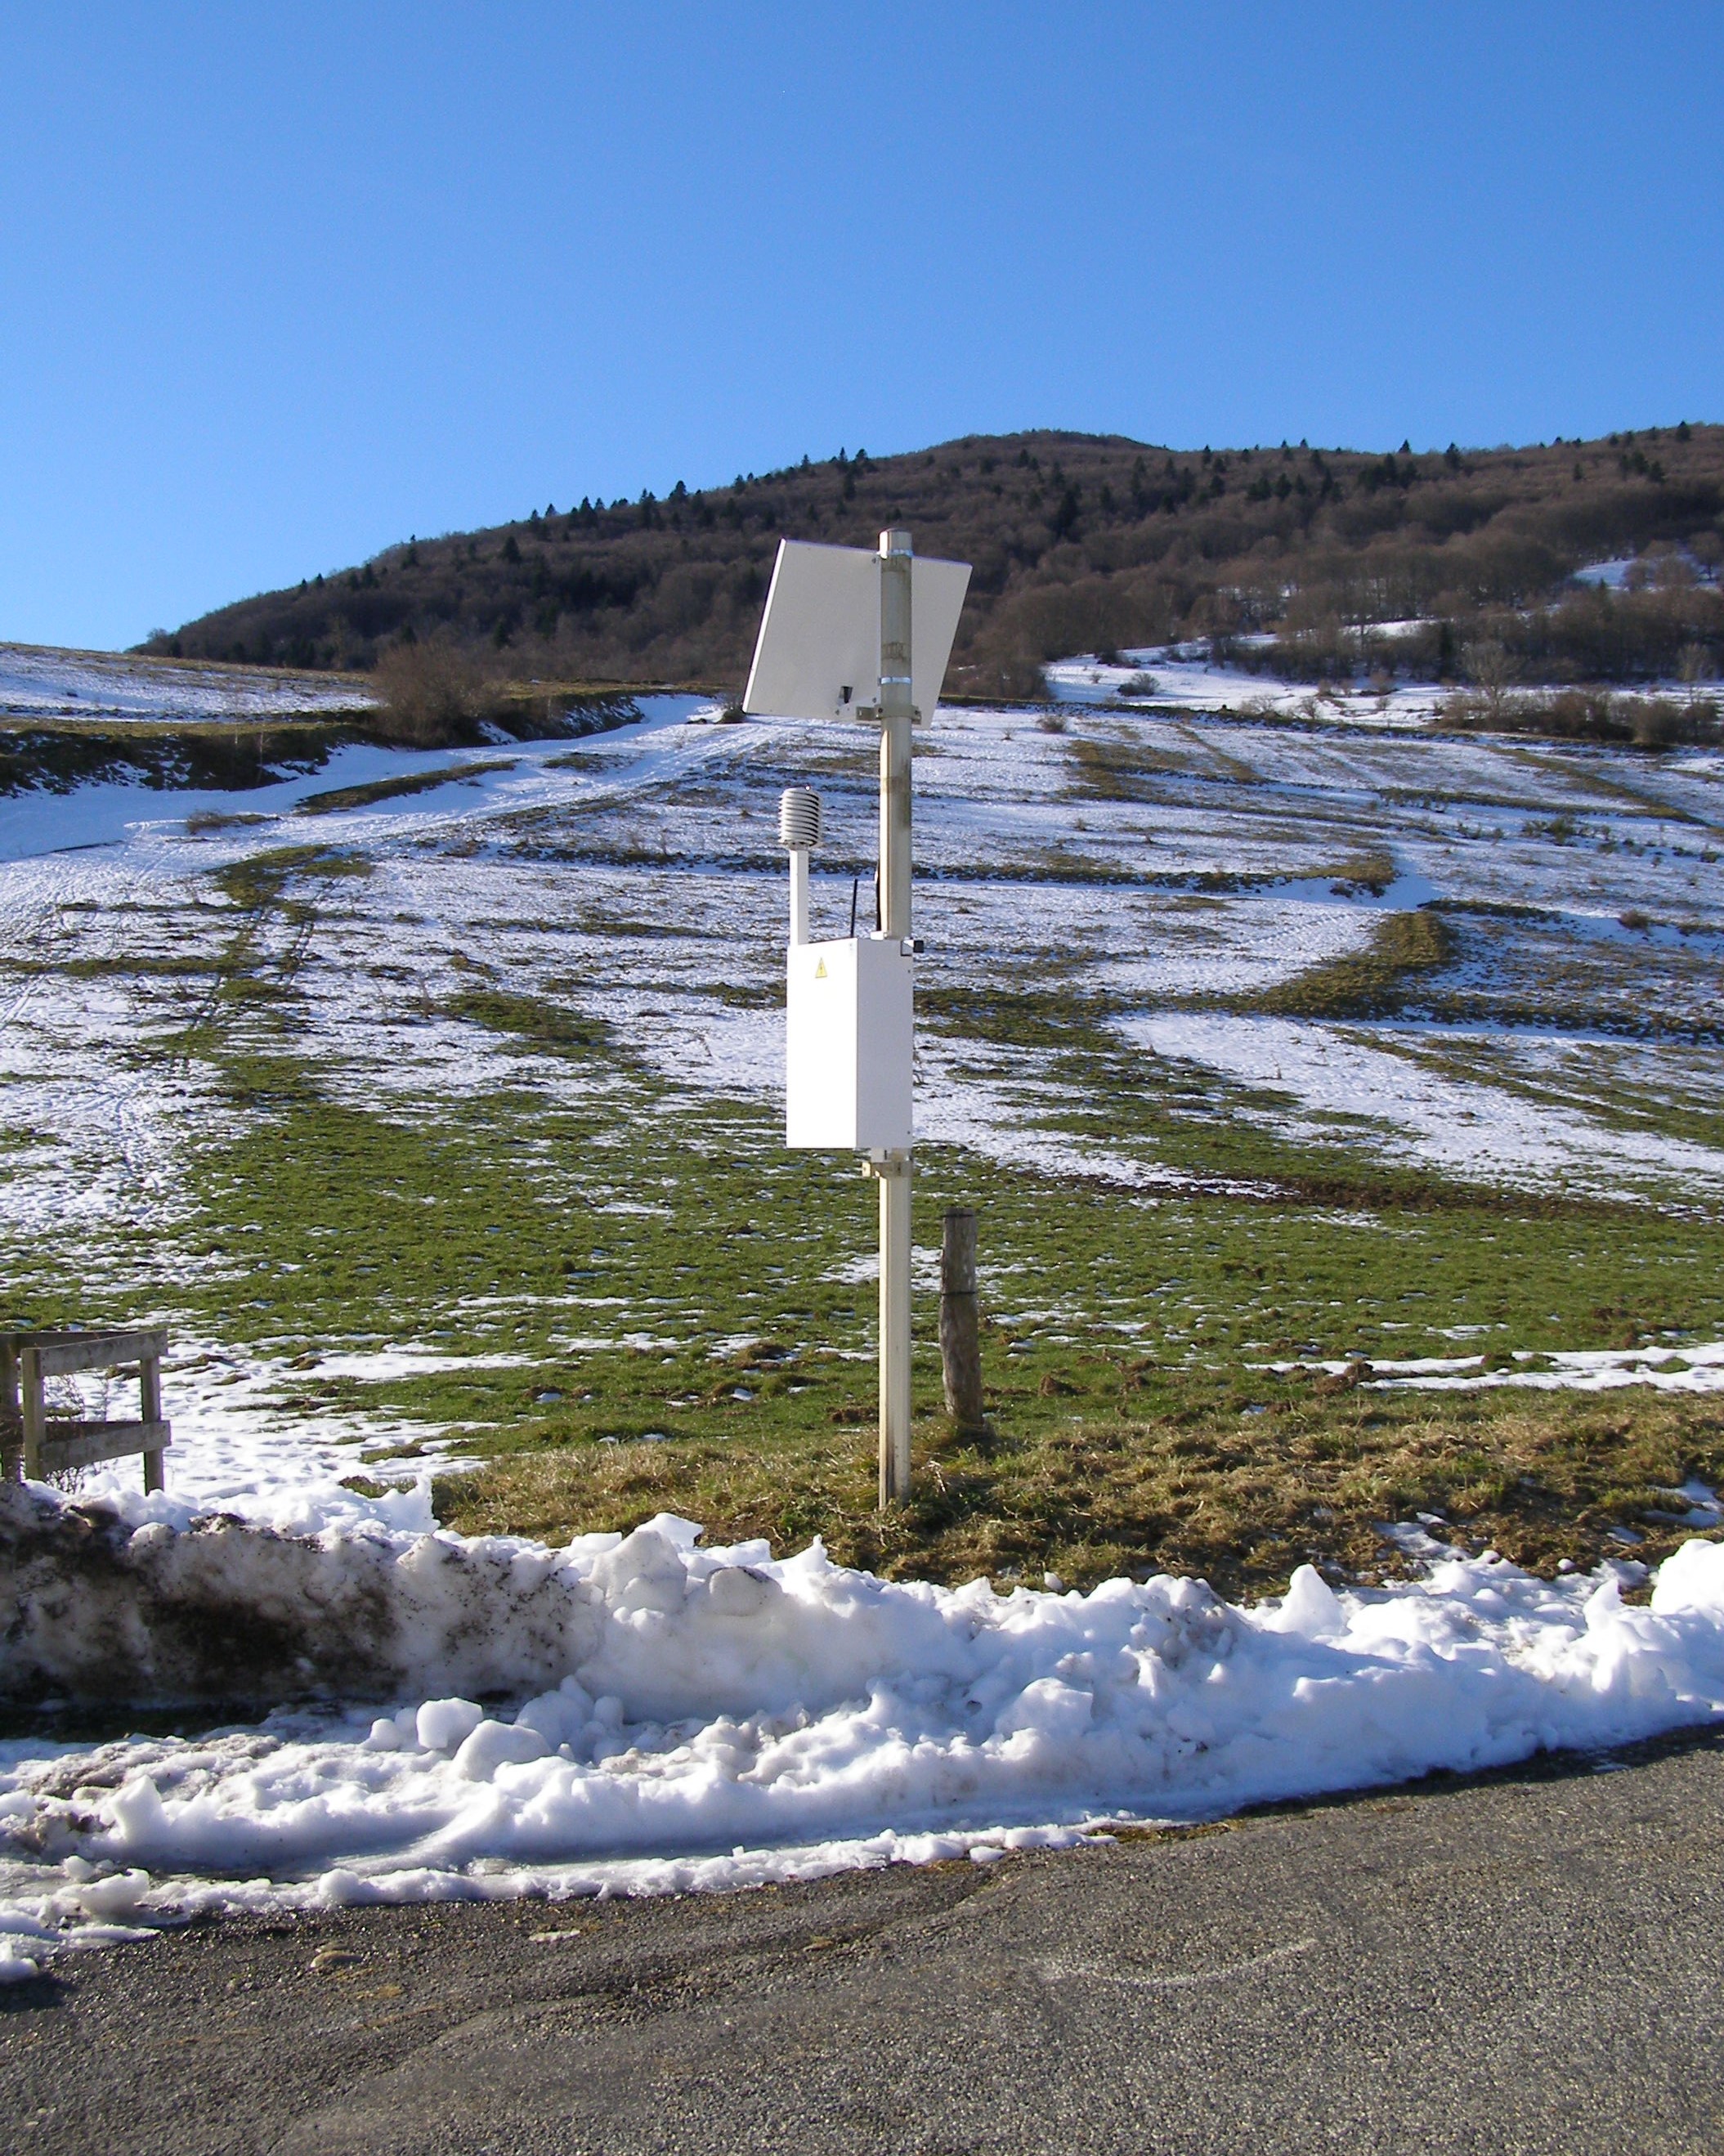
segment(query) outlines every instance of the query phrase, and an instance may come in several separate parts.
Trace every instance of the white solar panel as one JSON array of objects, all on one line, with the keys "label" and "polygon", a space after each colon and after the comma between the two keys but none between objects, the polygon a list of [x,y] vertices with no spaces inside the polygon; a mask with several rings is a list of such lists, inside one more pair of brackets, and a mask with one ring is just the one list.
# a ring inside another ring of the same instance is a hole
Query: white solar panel
[{"label": "white solar panel", "polygon": [[[742,708],[749,713],[817,720],[840,716],[878,702],[880,622],[880,557],[873,551],[786,541],[780,543]],[[913,556],[911,598],[912,701],[919,712],[930,716],[937,702],[971,572],[968,564]]]}]

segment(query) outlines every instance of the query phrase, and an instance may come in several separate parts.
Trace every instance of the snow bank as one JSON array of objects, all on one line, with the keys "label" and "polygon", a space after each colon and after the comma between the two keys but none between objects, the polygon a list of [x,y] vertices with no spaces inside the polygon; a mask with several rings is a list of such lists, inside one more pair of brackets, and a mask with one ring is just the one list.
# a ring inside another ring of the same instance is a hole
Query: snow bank
[{"label": "snow bank", "polygon": [[184,1500],[161,1493],[66,1503],[42,1485],[0,1484],[0,1609],[8,1612],[0,1697],[193,1703],[314,1697],[390,1697],[410,1685],[495,1692],[552,1683],[583,1657],[596,1625],[577,1556],[518,1542],[434,1533],[426,1483],[372,1502],[337,1488],[280,1492],[263,1519],[198,1514]]},{"label": "snow bank", "polygon": [[[776,1562],[763,1543],[703,1551],[696,1527],[670,1516],[556,1550],[512,1539],[405,1532],[377,1521],[297,1537],[228,1522],[128,1524],[36,1493],[8,1507],[15,1610],[8,1676],[21,1655],[68,1689],[108,1684],[115,1656],[180,1688],[224,1666],[196,1640],[214,1593],[233,1630],[248,1602],[273,1668],[297,1653],[324,1681],[343,1671],[396,1682],[392,1712],[285,1712],[213,1735],[82,1747],[0,1746],[0,1954],[18,1965],[186,1911],[536,1892],[554,1894],[733,1885],[859,1864],[1075,1838],[1097,1818],[1215,1815],[1247,1803],[1507,1763],[1543,1748],[1614,1744],[1724,1713],[1724,1545],[1693,1540],[1664,1565],[1649,1608],[1625,1605],[1615,1572],[1545,1584],[1495,1558],[1443,1558],[1423,1583],[1338,1594],[1307,1566],[1280,1601],[1238,1609],[1193,1579],[1111,1580],[1087,1595],[892,1583],[833,1565],[819,1546]],[[101,1614],[82,1620],[74,1591],[95,1580]]]}]

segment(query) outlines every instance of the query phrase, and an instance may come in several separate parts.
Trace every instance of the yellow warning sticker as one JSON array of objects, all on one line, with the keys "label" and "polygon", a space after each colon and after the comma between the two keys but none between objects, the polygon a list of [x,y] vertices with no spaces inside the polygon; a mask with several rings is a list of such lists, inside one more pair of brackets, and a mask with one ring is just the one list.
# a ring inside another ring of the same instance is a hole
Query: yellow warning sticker
[{"label": "yellow warning sticker", "polygon": [[817,979],[824,979],[828,978],[827,970],[824,959],[817,962],[816,972],[813,978]]}]

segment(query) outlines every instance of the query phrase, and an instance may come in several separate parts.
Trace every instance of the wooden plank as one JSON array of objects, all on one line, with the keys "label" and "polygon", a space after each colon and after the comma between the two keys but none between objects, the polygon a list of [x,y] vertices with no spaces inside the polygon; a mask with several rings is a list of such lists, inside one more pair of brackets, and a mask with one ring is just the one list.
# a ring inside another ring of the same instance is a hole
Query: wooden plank
[{"label": "wooden plank", "polygon": [[44,1377],[64,1375],[138,1362],[146,1357],[159,1358],[166,1352],[167,1342],[165,1331],[156,1329],[106,1332],[71,1333],[44,1337],[32,1345]]},{"label": "wooden plank", "polygon": [[28,1346],[46,1347],[62,1342],[120,1338],[128,1340],[158,1337],[165,1344],[167,1337],[166,1328],[156,1327],[94,1327],[84,1326],[39,1328],[18,1328],[0,1332],[0,1343],[9,1342],[18,1350]]},{"label": "wooden plank", "polygon": [[73,1422],[49,1424],[40,1444],[41,1465],[37,1473],[78,1468],[144,1452],[162,1452],[171,1445],[171,1424],[157,1420],[147,1422]]},{"label": "wooden plank", "polygon": [[112,1338],[116,1332],[127,1336],[139,1330],[156,1330],[160,1328],[111,1327],[94,1328],[88,1327],[76,1326],[41,1328],[18,1328],[0,1332],[0,1348],[8,1343],[18,1352],[27,1347],[45,1347],[62,1342]]}]

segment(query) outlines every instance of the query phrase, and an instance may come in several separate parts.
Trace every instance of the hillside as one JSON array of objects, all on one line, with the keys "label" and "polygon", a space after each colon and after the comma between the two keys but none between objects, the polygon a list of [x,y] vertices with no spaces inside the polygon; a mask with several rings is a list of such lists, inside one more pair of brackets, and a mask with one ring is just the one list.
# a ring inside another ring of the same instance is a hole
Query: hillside
[{"label": "hillside", "polygon": [[[1419,455],[1292,448],[1177,453],[1125,439],[1048,432],[962,439],[895,458],[844,457],[658,499],[541,510],[511,525],[398,545],[359,567],[227,606],[143,647],[155,654],[317,668],[367,668],[400,644],[452,646],[479,670],[567,680],[686,680],[726,690],[741,685],[778,536],[867,545],[888,522],[908,524],[920,551],[968,558],[976,568],[949,685],[956,692],[1032,693],[1041,662],[1062,654],[1280,629],[1279,664],[1316,676],[1357,657],[1358,625],[1424,616],[1433,625],[1419,663],[1461,676],[1468,645],[1503,650],[1548,681],[1714,675],[1724,654],[1724,608],[1713,580],[1724,552],[1724,427],[1684,425],[1578,444]],[[1568,582],[1584,564],[1644,555],[1621,590]]]}]

